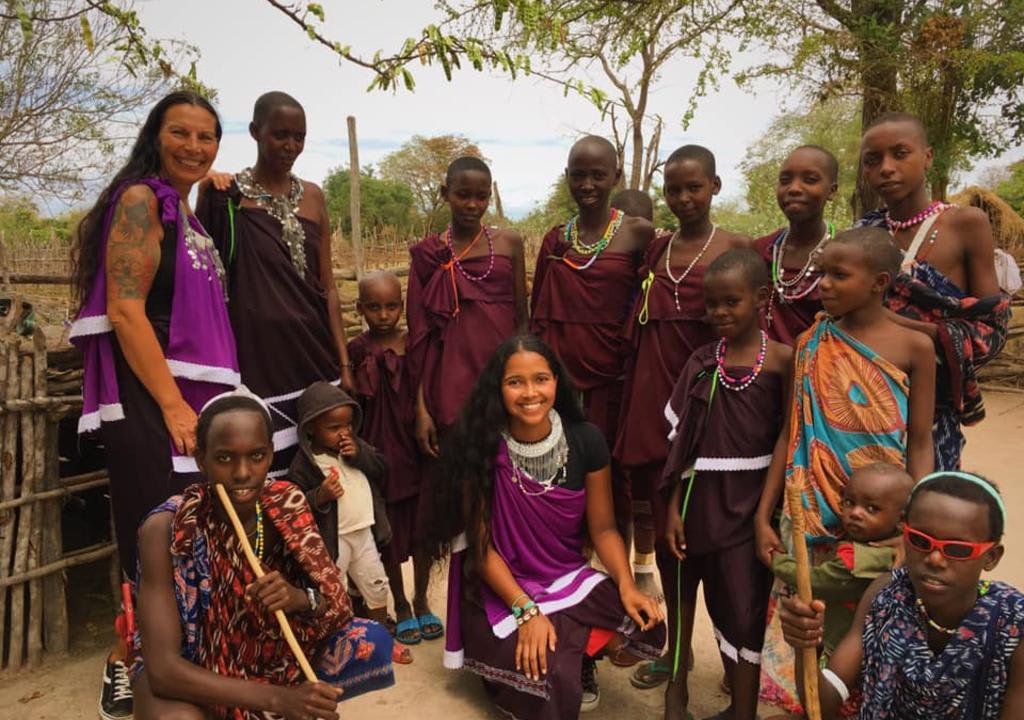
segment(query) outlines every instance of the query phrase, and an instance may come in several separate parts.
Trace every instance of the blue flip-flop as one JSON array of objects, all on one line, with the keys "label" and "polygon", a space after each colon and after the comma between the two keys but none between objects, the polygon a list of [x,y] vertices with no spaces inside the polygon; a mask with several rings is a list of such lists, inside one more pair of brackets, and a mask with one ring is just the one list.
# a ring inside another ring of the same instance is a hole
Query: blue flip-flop
[{"label": "blue flip-flop", "polygon": [[[405,645],[412,645],[419,644],[423,637],[418,618],[414,617],[410,617],[397,623],[395,630],[395,640]],[[407,637],[403,638],[403,633],[407,633],[413,630],[416,634],[413,638]]]},{"label": "blue flip-flop", "polygon": [[[431,640],[439,638],[444,635],[444,629],[443,624],[440,618],[434,614],[431,613],[419,616],[415,619],[418,623],[421,636],[424,640]],[[441,629],[429,632],[425,629],[426,625],[433,625]]]}]

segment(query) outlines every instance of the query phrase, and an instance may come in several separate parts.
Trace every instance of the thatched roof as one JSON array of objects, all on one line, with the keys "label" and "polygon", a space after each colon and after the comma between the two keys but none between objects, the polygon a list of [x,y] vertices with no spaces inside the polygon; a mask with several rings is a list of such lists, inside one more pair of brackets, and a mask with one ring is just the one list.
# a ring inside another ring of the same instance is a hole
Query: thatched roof
[{"label": "thatched roof", "polygon": [[993,234],[997,246],[1012,254],[1020,262],[1024,262],[1024,219],[1014,211],[1012,207],[992,191],[976,186],[970,186],[950,198],[951,202],[963,206],[974,206],[986,211],[992,226]]}]

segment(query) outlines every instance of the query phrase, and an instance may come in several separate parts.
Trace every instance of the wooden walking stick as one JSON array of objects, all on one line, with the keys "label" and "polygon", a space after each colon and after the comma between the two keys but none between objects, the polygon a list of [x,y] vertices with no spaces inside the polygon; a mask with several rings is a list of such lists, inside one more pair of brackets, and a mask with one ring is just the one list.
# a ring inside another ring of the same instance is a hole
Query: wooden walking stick
[{"label": "wooden walking stick", "polygon": [[[792,540],[793,552],[796,563],[797,594],[801,600],[809,605],[813,599],[810,577],[810,563],[805,534],[806,526],[804,510],[800,488],[793,482],[787,482],[786,487],[787,498],[792,522]],[[804,706],[808,720],[821,720],[821,710],[818,683],[818,660],[816,648],[810,647],[801,649],[803,669],[803,678],[805,702]]]},{"label": "wooden walking stick", "polygon": [[[250,545],[243,526],[223,485],[216,483],[215,488],[222,505],[230,520],[245,556],[257,579],[265,574]],[[277,610],[274,614],[288,645],[294,654],[307,681],[311,683],[317,683],[318,679],[309,663],[290,626],[283,610]]]}]

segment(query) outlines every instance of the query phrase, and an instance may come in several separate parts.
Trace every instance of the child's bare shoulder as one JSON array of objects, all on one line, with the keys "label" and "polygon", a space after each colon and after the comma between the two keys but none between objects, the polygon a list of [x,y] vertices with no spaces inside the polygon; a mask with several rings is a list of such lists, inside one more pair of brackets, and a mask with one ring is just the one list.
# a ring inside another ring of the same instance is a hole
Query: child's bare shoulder
[{"label": "child's bare shoulder", "polygon": [[792,365],[793,351],[791,346],[769,339],[766,353],[765,368],[769,371],[784,374],[789,373]]},{"label": "child's bare shoulder", "polygon": [[963,207],[956,206],[949,209],[942,214],[943,224],[949,229],[955,232],[964,244],[980,239],[991,238],[991,228],[988,215],[981,209],[973,206]]},{"label": "child's bare shoulder", "polygon": [[494,239],[496,247],[501,253],[511,256],[517,256],[523,253],[524,244],[522,237],[518,231],[510,228],[499,228],[494,233]]},{"label": "child's bare shoulder", "polygon": [[643,252],[654,238],[655,232],[653,224],[645,218],[630,216],[625,216],[622,221],[620,228],[624,243],[620,250],[634,252]]},{"label": "child's bare shoulder", "polygon": [[717,231],[718,239],[724,243],[728,249],[738,249],[753,248],[754,241],[751,237],[745,234],[719,228]]}]

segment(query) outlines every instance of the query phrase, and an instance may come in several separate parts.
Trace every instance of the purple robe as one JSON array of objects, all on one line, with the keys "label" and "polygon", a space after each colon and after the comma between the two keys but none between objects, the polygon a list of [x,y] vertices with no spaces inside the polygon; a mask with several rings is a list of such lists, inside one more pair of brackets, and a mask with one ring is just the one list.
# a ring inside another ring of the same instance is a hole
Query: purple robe
[{"label": "purple robe", "polygon": [[[473,282],[449,264],[451,252],[437,234],[428,236],[410,249],[411,263],[406,304],[409,333],[407,355],[412,377],[422,385],[426,406],[439,430],[444,430],[454,424],[486,363],[501,342],[515,334],[516,326],[513,272],[511,258],[495,254],[492,271],[485,279]],[[461,260],[465,271],[475,277],[484,275],[491,259],[485,255]]]}]

